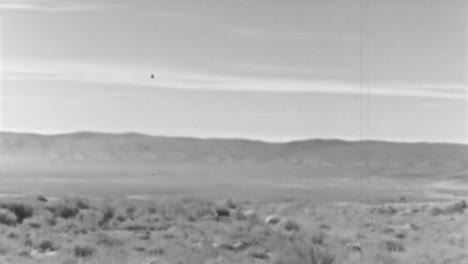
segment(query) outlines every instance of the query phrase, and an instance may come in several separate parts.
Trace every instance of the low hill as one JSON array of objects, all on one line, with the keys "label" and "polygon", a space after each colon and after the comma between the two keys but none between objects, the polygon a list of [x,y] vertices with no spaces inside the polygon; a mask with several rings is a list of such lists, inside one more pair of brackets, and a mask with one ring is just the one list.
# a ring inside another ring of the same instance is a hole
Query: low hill
[{"label": "low hill", "polygon": [[401,183],[438,180],[465,181],[468,168],[468,145],[433,143],[405,143],[370,141],[356,142],[337,140],[308,140],[283,143],[275,143],[238,139],[206,139],[152,136],[134,133],[114,134],[84,132],[58,135],[45,135],[2,132],[0,136],[0,177],[18,181],[20,177],[33,179],[42,175],[43,179],[57,178],[64,180],[78,179],[111,177],[104,180],[125,178],[134,182],[139,179],[150,180],[159,184],[172,182],[176,185],[184,184],[189,185],[196,181],[204,182],[241,183],[254,182],[259,179],[268,183],[288,181],[301,187],[299,182],[312,179],[329,179],[373,177],[396,180]]}]

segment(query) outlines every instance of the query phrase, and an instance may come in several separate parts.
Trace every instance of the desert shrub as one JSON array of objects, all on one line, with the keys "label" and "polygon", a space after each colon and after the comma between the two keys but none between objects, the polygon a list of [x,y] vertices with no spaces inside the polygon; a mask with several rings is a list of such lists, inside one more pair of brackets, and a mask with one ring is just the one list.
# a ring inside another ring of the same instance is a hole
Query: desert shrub
[{"label": "desert shrub", "polygon": [[279,235],[275,233],[270,226],[265,225],[261,224],[255,224],[249,223],[251,224],[249,227],[248,233],[254,242],[258,244],[263,244],[263,242],[273,239],[272,236]]},{"label": "desert shrub", "polygon": [[29,257],[31,257],[31,254],[29,250],[24,249],[22,250],[18,253],[18,256],[26,258]]},{"label": "desert shrub", "polygon": [[294,242],[289,242],[286,246],[281,249],[276,256],[272,264],[316,264],[315,255],[313,248],[303,244],[303,243]]},{"label": "desert shrub", "polygon": [[34,211],[33,207],[30,205],[19,202],[11,202],[7,203],[0,204],[0,208],[8,209],[9,210],[15,214],[17,219],[17,222],[21,224],[22,223],[24,219],[31,217],[33,215]]},{"label": "desert shrub", "polygon": [[163,248],[154,248],[148,251],[149,255],[154,256],[159,256],[164,255],[165,252]]},{"label": "desert shrub", "polygon": [[382,244],[385,249],[390,252],[400,252],[405,251],[405,247],[403,246],[401,242],[396,241],[392,240],[386,240],[385,242],[384,240]]},{"label": "desert shrub", "polygon": [[17,218],[15,214],[9,210],[7,209],[0,208],[0,224],[2,224],[12,226],[17,224]]},{"label": "desert shrub", "polygon": [[361,239],[362,240],[367,238],[367,235],[364,233],[360,231],[357,231],[356,233],[356,237],[357,239]]},{"label": "desert shrub", "polygon": [[37,247],[39,251],[39,252],[43,253],[57,250],[57,248],[51,240],[44,240],[40,242]]},{"label": "desert shrub", "polygon": [[222,203],[222,206],[226,207],[230,209],[237,209],[238,207],[238,206],[237,202],[230,198],[228,199]]},{"label": "desert shrub", "polygon": [[395,236],[396,238],[401,239],[405,239],[407,236],[407,232],[403,230],[399,231],[395,234]]},{"label": "desert shrub", "polygon": [[41,195],[39,195],[35,198],[39,201],[42,202],[47,202],[48,200],[45,196]]},{"label": "desert shrub", "polygon": [[443,214],[443,211],[440,207],[434,206],[430,208],[429,213],[431,216],[435,216]]},{"label": "desert shrub", "polygon": [[52,230],[55,232],[70,233],[76,233],[74,234],[80,233],[80,230],[84,228],[83,227],[78,221],[69,220],[65,219],[59,219],[59,220]]},{"label": "desert shrub", "polygon": [[335,261],[335,256],[329,251],[324,249],[320,249],[312,245],[308,242],[300,238],[295,240],[288,240],[287,244],[281,247],[273,262],[275,264],[333,264]]},{"label": "desert shrub", "polygon": [[130,222],[125,224],[121,227],[125,230],[132,231],[144,231],[149,229],[151,228],[147,225],[142,223],[138,223]]},{"label": "desert shrub", "polygon": [[77,245],[73,248],[73,252],[76,258],[86,258],[90,257],[96,253],[96,249],[90,246],[84,245]]},{"label": "desert shrub", "polygon": [[262,260],[269,260],[270,258],[270,256],[266,253],[268,252],[262,251],[252,251],[248,254],[255,259]]},{"label": "desert shrub", "polygon": [[156,207],[152,206],[150,206],[147,208],[148,214],[155,214],[157,211]]},{"label": "desert shrub", "polygon": [[188,219],[194,221],[201,219],[210,219],[213,215],[213,213],[210,206],[207,204],[198,204],[198,206],[192,207],[188,214]]},{"label": "desert shrub", "polygon": [[453,203],[454,204],[447,205],[442,211],[443,214],[451,214],[460,213],[460,214],[464,213],[464,212],[467,207],[467,203],[463,200],[462,201]]},{"label": "desert shrub", "polygon": [[390,234],[395,232],[395,229],[392,227],[383,227],[381,231],[382,231],[382,233],[386,234]]},{"label": "desert shrub", "polygon": [[[384,251],[371,251],[369,252],[365,251],[368,253],[364,254],[364,258],[363,263],[382,264],[394,264],[401,263],[391,255],[391,253]],[[416,263],[424,263],[422,262],[416,261],[418,262]]]},{"label": "desert shrub", "polygon": [[31,238],[32,237],[27,237],[24,241],[24,246],[27,247],[31,247],[33,246],[33,242]]},{"label": "desert shrub", "polygon": [[441,206],[434,206],[430,207],[429,212],[430,215],[432,216],[445,215],[449,215],[458,213],[463,214],[467,207],[468,207],[467,203],[463,200],[458,202],[456,202],[445,206],[439,207]]},{"label": "desert shrub", "polygon": [[108,234],[99,232],[96,236],[96,243],[99,245],[103,245],[109,247],[116,247],[120,246],[124,244],[124,242],[122,239],[115,237],[112,236]]},{"label": "desert shrub", "polygon": [[119,223],[124,222],[128,219],[124,216],[122,215],[121,215],[116,215],[115,218],[117,221],[117,222],[121,222]]},{"label": "desert shrub", "polygon": [[395,215],[398,212],[397,209],[392,206],[380,206],[382,207],[373,208],[372,207],[371,212],[379,214],[391,215]]},{"label": "desert shrub", "polygon": [[80,210],[84,210],[92,208],[91,207],[88,201],[87,201],[83,199],[77,199],[76,201],[76,205]]},{"label": "desert shrub", "polygon": [[68,259],[64,260],[61,264],[77,264],[78,262],[78,260],[74,259]]},{"label": "desert shrub", "polygon": [[28,224],[29,227],[38,229],[39,228],[41,227],[41,223],[34,221],[29,221]]},{"label": "desert shrub", "polygon": [[324,232],[320,230],[321,231],[316,231],[312,232],[311,237],[311,242],[314,244],[319,245],[323,245],[325,237],[325,233]]},{"label": "desert shrub", "polygon": [[126,214],[127,218],[134,219],[135,217],[136,209],[137,211],[136,207],[132,206],[130,206],[126,208]]},{"label": "desert shrub", "polygon": [[9,239],[18,239],[20,238],[20,234],[14,231],[10,232],[9,232],[7,236]]},{"label": "desert shrub", "polygon": [[85,210],[81,210],[77,216],[78,221],[82,223],[87,226],[92,227],[97,226],[99,222],[100,222],[102,218],[102,214],[99,212],[93,210],[83,209]]},{"label": "desert shrub", "polygon": [[7,255],[9,250],[8,249],[7,247],[1,244],[0,245],[0,256],[2,256]]},{"label": "desert shrub", "polygon": [[213,209],[213,204],[204,200],[184,198],[180,200],[168,202],[165,202],[156,206],[157,207],[156,212],[158,212],[161,217],[166,220],[172,220],[177,219],[181,220],[196,221],[202,219],[210,219],[214,216]]},{"label": "desert shrub", "polygon": [[76,217],[79,212],[80,209],[74,204],[64,201],[66,202],[60,202],[53,205],[49,205],[45,208],[49,211],[56,217],[59,217],[65,219],[72,218]]},{"label": "desert shrub", "polygon": [[300,229],[300,227],[298,223],[292,220],[287,220],[284,224],[284,229],[287,231],[299,231]]},{"label": "desert shrub", "polygon": [[101,221],[98,222],[99,226],[103,226],[110,222],[114,217],[115,215],[115,209],[109,205],[106,205],[102,210],[102,216],[103,214]]},{"label": "desert shrub", "polygon": [[331,264],[335,263],[336,256],[330,251],[325,249],[316,249],[315,251],[315,255],[316,263],[321,264]]}]

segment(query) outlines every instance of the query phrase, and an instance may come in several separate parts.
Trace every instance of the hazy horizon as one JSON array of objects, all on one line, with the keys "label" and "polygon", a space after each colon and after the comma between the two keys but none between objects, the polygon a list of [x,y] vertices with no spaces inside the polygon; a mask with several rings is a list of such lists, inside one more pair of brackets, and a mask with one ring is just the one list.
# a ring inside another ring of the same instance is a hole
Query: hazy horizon
[{"label": "hazy horizon", "polygon": [[106,136],[117,136],[134,135],[160,138],[177,139],[211,140],[231,140],[235,141],[237,140],[276,144],[283,144],[308,141],[340,141],[353,143],[364,142],[373,142],[403,144],[441,144],[468,145],[468,143],[461,142],[439,141],[413,141],[409,140],[405,141],[400,140],[376,138],[363,139],[357,138],[314,137],[308,138],[258,138],[252,137],[230,136],[193,136],[181,134],[180,135],[174,134],[170,135],[160,134],[153,134],[135,131],[118,131],[114,132],[104,131],[93,131],[85,130],[53,132],[46,133],[18,131],[13,131],[1,130],[0,134],[28,135],[49,137],[60,136],[71,136],[81,134],[92,134]]}]

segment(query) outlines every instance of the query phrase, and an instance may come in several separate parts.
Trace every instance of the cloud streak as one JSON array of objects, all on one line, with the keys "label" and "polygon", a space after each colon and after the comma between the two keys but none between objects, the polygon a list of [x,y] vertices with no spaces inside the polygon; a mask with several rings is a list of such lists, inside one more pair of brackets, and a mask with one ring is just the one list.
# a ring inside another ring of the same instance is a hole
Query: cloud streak
[{"label": "cloud streak", "polygon": [[314,32],[310,30],[290,30],[286,31],[259,29],[245,28],[243,29],[237,29],[234,31],[237,35],[248,38],[257,39],[265,39],[276,40],[285,39],[289,40],[293,39],[300,40],[306,40],[329,39],[338,39],[343,41],[354,40],[358,40],[357,36],[350,36],[341,32],[329,32],[325,33],[321,32]]},{"label": "cloud streak", "polygon": [[[329,81],[289,77],[259,77],[236,75],[227,75],[164,69],[155,69],[150,66],[121,66],[113,64],[82,63],[64,64],[48,63],[50,64],[38,64],[18,65],[9,67],[9,71],[2,74],[0,78],[12,81],[58,81],[94,83],[103,85],[114,84],[120,84],[132,87],[142,86],[147,87],[201,91],[205,90],[214,91],[244,92],[319,93],[342,94],[365,96],[373,95],[380,96],[426,97],[459,100],[468,100],[468,89],[466,85],[453,83],[439,84],[426,83],[422,84],[402,83],[403,82],[366,84],[362,86],[356,82]],[[155,79],[150,78],[151,73],[157,74]]]},{"label": "cloud streak", "polygon": [[58,11],[81,11],[96,10],[104,8],[111,7],[117,4],[117,2],[88,1],[88,0],[75,1],[71,0],[2,0],[0,3],[0,8],[7,10],[13,10],[36,11],[52,11],[50,12]]}]

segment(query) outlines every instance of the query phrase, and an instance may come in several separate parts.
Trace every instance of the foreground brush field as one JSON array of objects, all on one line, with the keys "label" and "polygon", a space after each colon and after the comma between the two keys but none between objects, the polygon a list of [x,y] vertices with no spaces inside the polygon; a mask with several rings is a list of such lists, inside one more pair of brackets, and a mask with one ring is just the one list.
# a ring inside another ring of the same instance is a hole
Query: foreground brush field
[{"label": "foreground brush field", "polygon": [[98,264],[219,263],[330,264],[334,263],[397,264],[401,263],[424,264],[457,264],[468,263],[468,247],[466,234],[468,234],[468,211],[466,203],[462,200],[445,202],[412,202],[404,199],[376,205],[353,203],[332,203],[319,205],[307,200],[288,200],[272,202],[252,202],[230,200],[216,201],[182,198],[162,198],[155,200],[99,199],[36,196],[17,198],[0,198],[0,263],[56,263],[63,264],[94,263]]},{"label": "foreground brush field", "polygon": [[235,264],[251,263],[292,264],[468,264],[467,233],[468,214],[465,201],[468,197],[468,146],[460,144],[408,143],[370,141],[356,142],[337,140],[311,140],[276,143],[235,139],[205,139],[157,137],[131,133],[123,134],[109,134],[85,132],[59,135],[0,133],[0,263],[11,264],[49,263],[54,264],[214,264],[218,263]]}]

